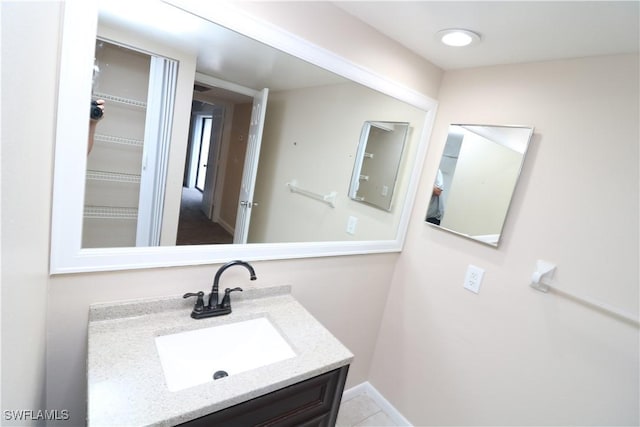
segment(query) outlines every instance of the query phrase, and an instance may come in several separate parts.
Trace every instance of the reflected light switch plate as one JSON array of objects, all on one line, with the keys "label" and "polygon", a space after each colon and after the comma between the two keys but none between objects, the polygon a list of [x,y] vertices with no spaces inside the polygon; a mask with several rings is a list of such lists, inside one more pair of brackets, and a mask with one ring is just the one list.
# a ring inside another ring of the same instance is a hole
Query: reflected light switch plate
[{"label": "reflected light switch plate", "polygon": [[478,267],[473,265],[469,265],[467,271],[464,282],[464,288],[471,291],[475,293],[479,293],[480,286],[484,275],[484,270]]},{"label": "reflected light switch plate", "polygon": [[346,230],[346,232],[352,235],[356,234],[355,233],[356,227],[358,220],[358,218],[353,216],[349,216],[347,225]]}]

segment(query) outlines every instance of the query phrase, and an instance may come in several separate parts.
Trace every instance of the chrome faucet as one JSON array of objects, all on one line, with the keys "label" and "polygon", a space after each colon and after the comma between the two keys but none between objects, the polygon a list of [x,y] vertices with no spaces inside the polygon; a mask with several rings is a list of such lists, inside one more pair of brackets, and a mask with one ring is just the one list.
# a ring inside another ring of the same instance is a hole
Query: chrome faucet
[{"label": "chrome faucet", "polygon": [[212,290],[209,296],[207,305],[204,304],[204,292],[200,291],[196,293],[185,293],[182,298],[197,297],[196,303],[191,314],[191,318],[198,319],[223,315],[231,313],[230,294],[235,291],[242,291],[241,287],[230,288],[226,288],[222,301],[218,304],[219,283],[222,273],[232,266],[239,265],[244,267],[250,272],[250,280],[257,280],[254,269],[249,263],[239,260],[235,260],[225,264],[216,272],[213,283]]}]

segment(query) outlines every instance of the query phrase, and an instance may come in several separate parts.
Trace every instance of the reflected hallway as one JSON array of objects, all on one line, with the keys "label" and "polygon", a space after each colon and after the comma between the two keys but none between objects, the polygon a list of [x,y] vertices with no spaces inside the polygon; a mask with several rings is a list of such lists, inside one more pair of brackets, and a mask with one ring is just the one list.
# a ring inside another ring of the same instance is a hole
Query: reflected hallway
[{"label": "reflected hallway", "polygon": [[201,210],[202,194],[198,189],[183,187],[177,236],[177,245],[225,244],[233,243],[233,236],[217,223],[210,221]]}]

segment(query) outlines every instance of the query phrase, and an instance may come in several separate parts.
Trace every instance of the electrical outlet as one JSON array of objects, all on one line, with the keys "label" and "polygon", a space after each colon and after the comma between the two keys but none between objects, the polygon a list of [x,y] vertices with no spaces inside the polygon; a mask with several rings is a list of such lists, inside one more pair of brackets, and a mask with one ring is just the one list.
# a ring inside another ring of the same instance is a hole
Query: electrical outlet
[{"label": "electrical outlet", "polygon": [[383,185],[382,188],[381,192],[381,196],[386,197],[388,195],[389,187],[387,185]]},{"label": "electrical outlet", "polygon": [[479,292],[484,273],[484,270],[478,267],[473,265],[469,265],[466,274],[464,282],[464,288],[469,290],[477,294]]},{"label": "electrical outlet", "polygon": [[354,235],[355,233],[356,227],[358,220],[358,218],[353,216],[349,216],[347,225],[346,230],[347,233]]}]

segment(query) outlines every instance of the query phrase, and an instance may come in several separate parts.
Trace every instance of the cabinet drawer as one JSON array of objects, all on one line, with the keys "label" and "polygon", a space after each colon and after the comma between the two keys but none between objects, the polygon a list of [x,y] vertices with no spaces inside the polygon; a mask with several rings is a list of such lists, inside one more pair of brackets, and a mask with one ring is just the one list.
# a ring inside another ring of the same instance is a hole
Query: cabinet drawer
[{"label": "cabinet drawer", "polygon": [[341,368],[275,391],[268,394],[179,425],[181,426],[198,427],[213,426],[236,427],[262,426],[277,427],[329,427],[334,426],[348,370],[348,365]]}]

